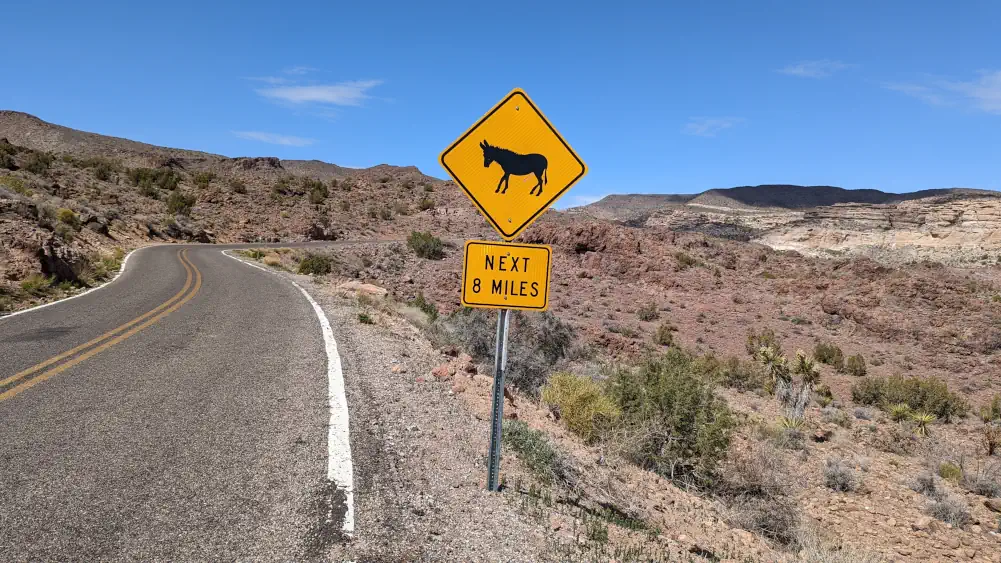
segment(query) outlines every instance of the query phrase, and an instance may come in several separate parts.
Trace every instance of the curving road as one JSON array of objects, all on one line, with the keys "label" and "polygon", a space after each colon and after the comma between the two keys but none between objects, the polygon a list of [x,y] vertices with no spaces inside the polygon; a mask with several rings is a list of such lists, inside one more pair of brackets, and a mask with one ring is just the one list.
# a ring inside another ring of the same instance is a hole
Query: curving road
[{"label": "curving road", "polygon": [[320,557],[329,543],[338,540],[344,511],[343,496],[327,478],[329,420],[327,366],[324,338],[312,306],[295,286],[272,274],[248,266],[222,254],[223,246],[153,246],[133,253],[122,276],[109,285],[80,297],[0,320],[0,556],[1,560],[212,559],[298,559]]}]

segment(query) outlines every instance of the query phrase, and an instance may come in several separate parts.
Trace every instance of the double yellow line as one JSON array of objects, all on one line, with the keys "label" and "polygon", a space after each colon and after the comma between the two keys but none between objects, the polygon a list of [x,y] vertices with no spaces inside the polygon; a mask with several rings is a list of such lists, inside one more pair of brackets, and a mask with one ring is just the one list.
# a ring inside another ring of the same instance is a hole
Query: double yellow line
[{"label": "double yellow line", "polygon": [[116,345],[167,316],[192,299],[199,292],[202,282],[202,274],[187,257],[187,250],[181,250],[177,255],[187,274],[185,283],[181,290],[167,301],[150,311],[85,343],[64,352],[36,365],[15,374],[0,381],[0,401],[8,399]]}]

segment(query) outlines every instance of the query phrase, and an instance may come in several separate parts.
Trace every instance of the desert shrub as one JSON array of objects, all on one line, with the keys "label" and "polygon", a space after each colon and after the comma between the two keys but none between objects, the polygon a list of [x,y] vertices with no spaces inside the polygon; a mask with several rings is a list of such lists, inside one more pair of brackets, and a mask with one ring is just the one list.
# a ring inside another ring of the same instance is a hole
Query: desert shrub
[{"label": "desert shrub", "polygon": [[379,178],[379,183],[384,184],[385,184],[391,181],[393,179],[389,176],[384,176]]},{"label": "desert shrub", "polygon": [[650,303],[640,307],[637,311],[638,318],[642,321],[652,321],[658,319],[660,315],[656,303]]},{"label": "desert shrub", "polygon": [[714,480],[718,463],[726,455],[734,425],[734,417],[725,402],[715,395],[712,373],[706,363],[679,349],[672,348],[661,356],[648,359],[634,369],[619,369],[609,378],[608,392],[622,412],[624,428],[630,436],[626,446],[626,454],[640,466],[672,479],[680,479],[694,485],[710,485]]},{"label": "desert shrub", "polygon": [[569,490],[575,489],[579,480],[579,475],[570,457],[556,448],[549,439],[544,432],[529,428],[524,422],[515,420],[506,420],[503,424],[502,440],[505,445],[515,452],[530,471],[543,483],[549,485],[557,485]]},{"label": "desert shrub", "polygon": [[926,511],[930,516],[947,523],[951,524],[959,529],[971,521],[969,508],[963,499],[954,495],[946,495],[939,499],[931,502],[927,507]]},{"label": "desert shrub", "polygon": [[346,212],[350,210],[350,202],[347,200],[341,200],[339,204],[339,209],[342,211]]},{"label": "desert shrub", "polygon": [[133,185],[142,188],[144,184],[151,186],[155,186],[167,190],[172,190],[176,189],[181,179],[180,175],[168,168],[160,168],[156,169],[144,168],[135,168],[127,170],[127,176]]},{"label": "desert shrub", "polygon": [[640,334],[638,330],[632,327],[624,325],[611,324],[607,326],[607,330],[610,332],[624,336],[624,337],[633,339],[638,338]]},{"label": "desert shrub", "polygon": [[729,357],[721,362],[718,373],[720,384],[726,387],[736,389],[742,391],[751,391],[762,389],[765,383],[765,379],[764,374],[759,366],[753,362],[744,361],[736,357]]},{"label": "desert shrub", "polygon": [[299,274],[314,275],[325,275],[331,273],[333,266],[333,260],[330,256],[308,252],[300,262],[297,270]]},{"label": "desert shrub", "polygon": [[841,371],[844,367],[844,358],[842,350],[836,344],[828,342],[817,343],[812,354],[816,360],[824,364],[834,367],[837,371]]},{"label": "desert shrub", "polygon": [[1001,450],[1001,425],[994,423],[986,423],[981,430],[981,444],[987,456],[993,456],[997,451]]},{"label": "desert shrub", "polygon": [[889,411],[893,405],[905,404],[913,411],[919,411],[933,415],[947,422],[953,418],[965,416],[969,408],[967,402],[959,395],[949,390],[946,382],[934,377],[905,377],[898,374],[885,378],[869,378],[856,383],[852,388],[852,398],[854,402],[867,405],[873,405]]},{"label": "desert shrub", "polygon": [[434,209],[436,205],[433,199],[427,197],[423,197],[419,202],[418,207],[420,211],[426,211]]},{"label": "desert shrub", "polygon": [[78,229],[80,226],[80,218],[73,210],[66,208],[61,208],[57,210],[57,217],[60,222],[65,224],[74,229]]},{"label": "desert shrub", "polygon": [[367,313],[358,313],[358,319],[360,323],[365,324],[374,324],[374,321],[371,316]]},{"label": "desert shrub", "polygon": [[929,413],[919,412],[911,413],[910,419],[914,424],[916,433],[920,436],[926,436],[929,434],[931,425],[937,418],[936,416]]},{"label": "desert shrub", "polygon": [[986,423],[998,420],[1001,420],[1001,395],[996,394],[992,397],[991,401],[979,409],[979,414],[982,420]]},{"label": "desert shrub", "polygon": [[230,189],[235,193],[240,194],[246,194],[247,190],[246,185],[244,181],[238,178],[231,178],[229,182]]},{"label": "desert shrub", "polygon": [[398,201],[393,204],[393,212],[397,215],[402,216],[406,216],[410,215],[410,210],[406,203],[402,201]]},{"label": "desert shrub", "polygon": [[193,177],[193,181],[198,188],[204,189],[208,188],[212,181],[216,179],[216,175],[214,173],[205,171],[206,172],[201,172],[195,173]]},{"label": "desert shrub", "polygon": [[938,470],[938,475],[944,479],[958,483],[963,478],[963,469],[958,465],[948,461],[940,463]]},{"label": "desert shrub", "polygon": [[843,460],[835,458],[827,458],[825,462],[823,469],[824,482],[827,487],[835,491],[844,492],[853,492],[859,488],[860,484],[860,480],[853,469],[846,464]]},{"label": "desert shrub", "polygon": [[175,190],[170,193],[166,201],[168,213],[188,216],[196,202],[195,196],[187,194],[179,190]]},{"label": "desert shrub", "polygon": [[408,238],[407,245],[414,251],[417,256],[428,259],[437,260],[444,258],[444,245],[442,241],[429,232],[421,232],[413,231]]},{"label": "desert shrub", "polygon": [[[537,396],[540,388],[556,365],[567,356],[575,340],[575,332],[571,326],[549,312],[530,317],[518,311],[512,311],[509,336],[508,361],[505,373],[507,379],[511,384],[529,395]],[[462,348],[477,361],[493,361],[495,351],[496,318],[492,313],[478,309],[462,308],[447,317],[443,317],[429,326],[430,336],[441,346],[454,345]]]},{"label": "desert shrub", "polygon": [[55,277],[47,277],[39,273],[35,273],[30,275],[20,282],[20,287],[22,291],[32,296],[41,297],[47,295],[50,291],[52,286],[55,282]]},{"label": "desert shrub", "polygon": [[427,315],[429,321],[434,322],[439,316],[439,312],[437,306],[433,303],[427,300],[422,292],[419,292],[417,296],[410,303],[416,307]]},{"label": "desert shrub", "polygon": [[668,323],[661,323],[655,331],[653,338],[654,343],[661,346],[671,346],[674,344],[673,333],[673,326]]},{"label": "desert shrub", "polygon": [[[873,441],[873,446],[882,451],[899,455],[911,455],[917,442],[917,438],[911,433],[907,431],[900,425],[891,425],[876,429]],[[874,424],[871,428],[875,428]]]},{"label": "desert shrub", "polygon": [[602,434],[620,414],[616,406],[593,379],[567,372],[560,372],[551,376],[541,391],[542,401],[551,406],[568,428],[589,443],[598,439]]},{"label": "desert shrub", "polygon": [[845,373],[858,377],[865,376],[867,372],[867,368],[865,360],[861,354],[848,356],[844,361],[844,365],[843,369]]},{"label": "desert shrub", "polygon": [[150,179],[142,179],[138,185],[138,191],[142,196],[157,200],[159,199],[159,191]]},{"label": "desert shrub", "polygon": [[935,480],[935,476],[931,472],[926,472],[919,475],[911,485],[912,490],[930,498],[936,499],[941,498],[942,492],[938,490]]},{"label": "desert shrub", "polygon": [[30,172],[39,175],[43,175],[47,173],[54,159],[51,155],[39,152],[32,152],[28,157],[24,168]]},{"label": "desert shrub", "polygon": [[379,218],[383,220],[392,220],[392,212],[389,207],[381,207],[378,212]]},{"label": "desert shrub", "polygon": [[845,411],[831,406],[824,406],[821,410],[821,414],[822,420],[826,423],[832,423],[845,428],[850,428],[852,425],[852,419]]},{"label": "desert shrub", "polygon": [[796,546],[800,520],[796,501],[786,496],[770,498],[761,498],[752,496],[738,497],[729,503],[728,520],[731,525],[760,535],[785,546]]},{"label": "desert shrub", "polygon": [[974,471],[967,471],[965,467],[963,468],[960,484],[964,489],[975,494],[991,498],[997,497],[1001,496],[1001,464],[991,463],[980,463]]},{"label": "desert shrub", "polygon": [[267,254],[263,250],[259,249],[251,249],[243,251],[242,250],[242,254],[254,260],[260,260]]},{"label": "desert shrub", "polygon": [[746,340],[745,347],[748,355],[756,358],[762,348],[770,348],[775,351],[777,355],[782,355],[782,347],[777,337],[772,329],[768,328],[763,329],[757,333],[753,328],[748,330]]},{"label": "desert shrub", "polygon": [[110,164],[104,162],[100,162],[94,169],[94,176],[97,180],[102,181],[108,181],[111,179],[112,173],[114,170]]},{"label": "desert shrub", "polygon": [[682,251],[676,251],[674,255],[676,263],[675,267],[676,271],[683,271],[689,268],[699,265],[699,260]]},{"label": "desert shrub", "polygon": [[13,157],[8,154],[4,153],[0,153],[0,169],[14,170],[18,169],[16,163]]}]

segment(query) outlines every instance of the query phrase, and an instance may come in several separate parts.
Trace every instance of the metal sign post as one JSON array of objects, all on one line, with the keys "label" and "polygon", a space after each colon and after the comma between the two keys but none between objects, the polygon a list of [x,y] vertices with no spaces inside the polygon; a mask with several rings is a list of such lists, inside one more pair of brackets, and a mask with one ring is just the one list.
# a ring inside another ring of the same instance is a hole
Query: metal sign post
[{"label": "metal sign post", "polygon": [[509,322],[510,318],[508,309],[499,309],[495,355],[495,372],[494,376],[491,418],[492,425],[489,448],[488,479],[487,490],[492,491],[499,491],[499,476],[502,436],[504,389],[504,371],[506,367]]},{"label": "metal sign post", "polygon": [[523,90],[515,88],[438,157],[441,164],[507,244],[482,241],[468,241],[464,248],[462,302],[465,307],[499,309],[496,348],[487,490],[498,491],[502,435],[504,389],[510,310],[546,311],[549,301],[549,280],[551,272],[551,248],[543,245],[509,244],[587,173],[587,167]]}]

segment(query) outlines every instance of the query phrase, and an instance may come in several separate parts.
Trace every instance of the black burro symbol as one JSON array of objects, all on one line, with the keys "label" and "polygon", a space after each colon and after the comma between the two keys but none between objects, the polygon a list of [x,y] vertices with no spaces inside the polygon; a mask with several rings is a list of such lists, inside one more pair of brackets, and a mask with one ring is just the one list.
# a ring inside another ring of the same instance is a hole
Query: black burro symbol
[{"label": "black burro symbol", "polygon": [[499,147],[491,145],[484,139],[480,144],[484,157],[484,167],[488,168],[494,160],[502,167],[503,174],[494,193],[506,193],[509,185],[509,179],[510,175],[522,176],[534,174],[537,179],[537,183],[529,193],[542,196],[543,186],[548,182],[547,175],[548,162],[545,156],[538,154],[521,154]]}]

